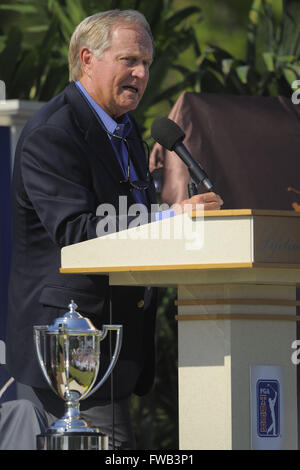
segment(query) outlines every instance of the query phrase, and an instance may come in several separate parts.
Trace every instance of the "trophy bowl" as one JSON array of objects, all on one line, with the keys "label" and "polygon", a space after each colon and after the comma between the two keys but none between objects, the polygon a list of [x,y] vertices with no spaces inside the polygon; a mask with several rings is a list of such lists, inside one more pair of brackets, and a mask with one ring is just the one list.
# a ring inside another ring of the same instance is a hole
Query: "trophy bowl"
[{"label": "trophy bowl", "polygon": [[[98,428],[94,428],[80,416],[80,401],[86,398],[96,391],[108,378],[116,364],[120,351],[122,339],[122,325],[103,325],[101,330],[96,329],[89,319],[83,317],[76,310],[77,306],[72,299],[68,312],[62,317],[56,319],[51,326],[34,326],[34,339],[38,360],[47,383],[56,394],[65,402],[65,413],[63,417],[55,421],[47,430],[45,434],[37,436],[37,448],[49,450],[62,449],[103,450],[108,449],[108,436],[104,435]],[[95,386],[100,364],[100,342],[105,339],[109,331],[115,331],[117,335],[114,352],[110,363],[104,375]]]}]

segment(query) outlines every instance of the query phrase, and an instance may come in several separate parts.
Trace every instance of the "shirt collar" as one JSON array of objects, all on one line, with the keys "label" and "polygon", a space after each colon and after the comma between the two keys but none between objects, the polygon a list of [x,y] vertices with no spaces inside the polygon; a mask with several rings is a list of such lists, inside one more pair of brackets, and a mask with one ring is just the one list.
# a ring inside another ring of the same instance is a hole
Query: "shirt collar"
[{"label": "shirt collar", "polygon": [[117,122],[103,110],[101,106],[97,104],[93,98],[89,94],[83,86],[79,80],[74,83],[77,87],[84,95],[93,109],[94,109],[104,126],[107,131],[118,135],[122,137],[127,137],[131,130],[132,124],[129,116],[126,112],[122,117],[119,123]]}]

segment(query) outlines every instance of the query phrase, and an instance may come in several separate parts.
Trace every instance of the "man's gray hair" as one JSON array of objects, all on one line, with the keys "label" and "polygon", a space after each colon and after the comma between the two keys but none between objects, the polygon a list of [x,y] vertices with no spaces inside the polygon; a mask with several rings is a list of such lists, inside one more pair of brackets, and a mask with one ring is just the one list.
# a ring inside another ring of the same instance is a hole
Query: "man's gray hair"
[{"label": "man's gray hair", "polygon": [[84,19],[76,28],[71,38],[69,48],[69,80],[73,81],[79,80],[82,74],[80,55],[80,51],[83,46],[87,46],[95,55],[99,59],[104,51],[110,46],[111,37],[110,33],[113,26],[118,24],[138,25],[146,30],[154,46],[152,34],[149,24],[143,14],[135,10],[118,10],[116,9],[97,13]]}]

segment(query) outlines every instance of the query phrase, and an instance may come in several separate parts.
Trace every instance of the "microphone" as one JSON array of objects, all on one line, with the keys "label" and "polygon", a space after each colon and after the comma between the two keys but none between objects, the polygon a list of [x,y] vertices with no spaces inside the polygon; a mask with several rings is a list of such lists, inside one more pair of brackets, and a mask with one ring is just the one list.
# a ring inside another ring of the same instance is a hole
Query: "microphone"
[{"label": "microphone", "polygon": [[[174,151],[182,160],[187,166],[191,177],[195,185],[202,183],[208,191],[212,191],[213,186],[204,170],[198,162],[191,155],[186,147],[182,142],[185,138],[185,134],[183,131],[175,122],[168,118],[164,117],[155,120],[152,125],[151,130],[151,135],[154,140],[164,147],[171,151]],[[194,187],[193,193],[196,194]]]}]

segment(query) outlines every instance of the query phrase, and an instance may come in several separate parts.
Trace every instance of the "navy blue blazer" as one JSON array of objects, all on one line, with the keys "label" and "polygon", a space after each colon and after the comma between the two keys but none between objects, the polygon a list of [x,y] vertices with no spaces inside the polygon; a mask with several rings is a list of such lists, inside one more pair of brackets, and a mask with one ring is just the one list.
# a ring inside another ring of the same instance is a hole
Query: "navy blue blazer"
[{"label": "navy blue blazer", "polygon": [[[119,195],[128,196],[128,206],[135,202],[128,187],[120,182],[124,177],[109,139],[86,102],[72,82],[56,97],[42,107],[28,122],[22,132],[16,151],[12,187],[13,247],[9,293],[9,305],[7,331],[7,367],[18,382],[41,388],[49,387],[42,376],[37,360],[33,340],[33,325],[51,324],[55,318],[66,312],[71,299],[77,303],[79,312],[92,320],[96,327],[109,322],[109,286],[107,277],[96,275],[59,274],[61,247],[97,237],[96,228],[99,218],[96,214],[97,207],[102,203],[111,203],[118,211]],[[141,287],[112,287],[113,322],[122,324],[124,333],[121,352],[114,374],[115,398],[123,398],[131,393],[144,394],[152,387],[154,373],[155,296],[152,290]],[[148,170],[147,163],[136,125],[131,133],[132,157],[140,178],[145,180]],[[108,365],[108,339],[101,342],[101,372]],[[98,399],[107,400],[109,392],[108,381],[97,393]],[[155,202],[155,189],[152,183],[147,193],[149,205]]]}]

